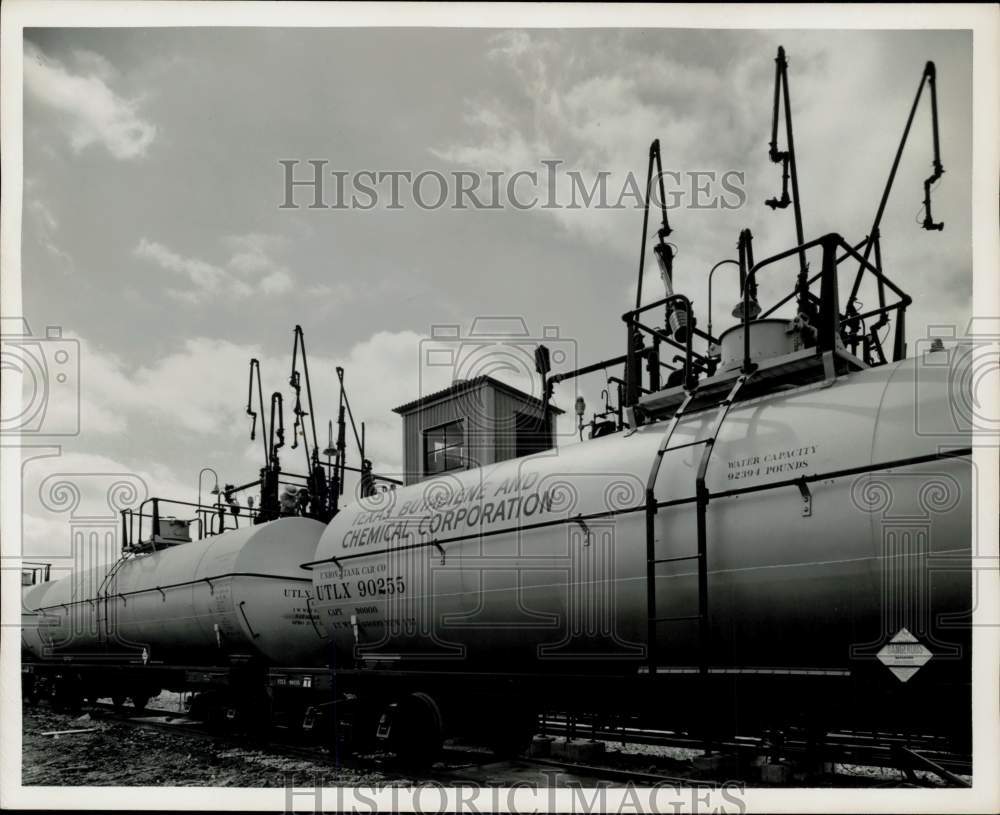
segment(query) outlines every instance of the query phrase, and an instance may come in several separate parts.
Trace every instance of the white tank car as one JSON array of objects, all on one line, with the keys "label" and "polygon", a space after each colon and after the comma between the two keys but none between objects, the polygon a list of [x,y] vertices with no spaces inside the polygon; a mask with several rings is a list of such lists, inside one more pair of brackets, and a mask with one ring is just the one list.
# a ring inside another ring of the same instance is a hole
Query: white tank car
[{"label": "white tank car", "polygon": [[39,624],[42,614],[36,610],[45,607],[44,597],[55,584],[51,580],[34,585],[22,593],[22,623],[21,628],[22,652],[26,651],[37,659],[45,650],[46,645],[41,636],[42,628]]},{"label": "white tank car", "polygon": [[324,525],[312,519],[294,517],[234,530],[204,539],[130,557],[113,567],[103,566],[35,587],[25,595],[24,644],[37,660],[96,657],[124,653],[142,656],[151,663],[215,664],[237,655],[266,659],[271,664],[321,665],[325,643],[311,619],[309,604],[310,585],[297,564],[313,556]]},{"label": "white tank car", "polygon": [[[880,653],[899,635],[891,655],[905,662],[910,636],[932,653],[924,674],[968,667],[967,634],[941,626],[942,615],[963,615],[970,607],[971,484],[970,437],[953,414],[953,384],[965,381],[944,352],[931,365],[914,358],[743,401],[730,408],[708,466],[707,548],[710,643],[708,662],[716,672],[831,674],[860,670],[897,684]],[[405,669],[423,664],[454,671],[557,672],[586,661],[586,671],[642,672],[647,636],[646,482],[669,421],[495,465],[451,474],[354,503],[333,519],[322,536],[312,568],[317,616],[331,637],[340,665]],[[655,483],[655,558],[689,557],[696,552],[695,482],[703,444],[667,451]],[[656,617],[691,617],[698,614],[697,560],[679,560],[656,565]],[[657,671],[691,672],[699,662],[697,618],[657,623]],[[710,435],[715,408],[682,417],[670,442],[671,449]],[[805,476],[806,495],[789,480]],[[784,483],[761,491],[733,491]]]}]

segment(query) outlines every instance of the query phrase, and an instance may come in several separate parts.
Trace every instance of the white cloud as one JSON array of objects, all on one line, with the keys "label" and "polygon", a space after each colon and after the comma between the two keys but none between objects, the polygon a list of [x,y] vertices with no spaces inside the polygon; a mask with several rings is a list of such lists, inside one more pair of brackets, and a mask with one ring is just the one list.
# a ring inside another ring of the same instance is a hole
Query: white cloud
[{"label": "white cloud", "polygon": [[143,237],[134,249],[135,256],[152,262],[162,269],[186,278],[186,285],[180,287],[168,286],[167,294],[177,299],[194,304],[207,303],[209,298],[218,297],[245,299],[257,293],[268,294],[282,294],[292,289],[295,280],[286,268],[278,264],[268,253],[266,248],[280,242],[265,235],[232,236],[225,241],[232,249],[232,255],[223,267],[197,258],[181,255],[162,244]]},{"label": "white cloud", "polygon": [[[789,247],[795,235],[790,210],[771,212],[762,201],[780,192],[782,171],[767,158],[774,76],[773,56],[779,42],[788,46],[791,97],[806,239],[837,230],[853,243],[867,234],[926,55],[893,52],[878,38],[831,42],[828,36],[805,33],[728,37],[724,57],[716,46],[693,58],[673,59],[637,46],[635,37],[584,33],[568,38],[558,32],[509,32],[496,36],[489,57],[512,88],[500,98],[478,95],[466,99],[465,127],[450,142],[430,150],[435,156],[477,170],[538,170],[540,182],[535,189],[545,195],[547,181],[541,160],[558,159],[564,163],[556,173],[557,201],[570,201],[571,183],[565,171],[579,171],[588,189],[600,171],[608,171],[609,198],[614,202],[630,172],[643,184],[651,139],[660,139],[665,172],[681,172],[680,188],[668,175],[667,196],[684,189],[684,197],[669,215],[678,249],[674,288],[698,299],[696,308],[704,308],[707,272],[717,260],[734,255],[739,230],[750,226],[755,237],[755,255],[759,260]],[[963,76],[938,77],[941,91],[944,162],[948,171],[934,197],[935,216],[950,222],[946,233],[926,233],[913,222],[922,195],[921,180],[931,172],[928,101],[925,95],[881,230],[887,274],[913,293],[940,289],[942,276],[954,282],[946,287],[967,294],[971,263],[968,241],[968,205],[956,180],[969,177],[967,151],[961,151],[968,124],[948,113],[947,102],[962,88]],[[628,199],[624,210],[535,207],[530,211],[559,225],[570,237],[616,253],[634,270],[641,217]],[[691,171],[742,172],[747,204],[738,210],[694,209]],[[713,302],[716,330],[729,325],[735,290],[731,276],[721,271]],[[762,301],[791,287],[794,273],[767,275],[761,284]],[[648,296],[662,297],[658,273],[649,253],[645,291]],[[624,304],[634,299],[634,283],[622,285]],[[942,272],[929,258],[949,257]],[[830,111],[851,110],[850,117],[830,117]],[[870,128],[851,127],[854,121],[868,121]],[[969,306],[959,303],[954,311],[967,314]],[[911,337],[919,323],[908,319]],[[786,143],[782,126],[778,147]]]},{"label": "white cloud", "polygon": [[[269,410],[270,392],[280,390],[285,396],[285,424],[288,443],[282,460],[295,471],[300,466],[299,451],[292,452],[293,398],[286,380],[289,362],[287,355],[264,355],[258,346],[239,344],[201,337],[191,339],[150,365],[134,367],[81,337],[81,430],[90,440],[96,435],[133,438],[136,456],[152,455],[164,439],[182,452],[192,465],[204,454],[228,461],[261,463],[261,436],[251,443],[249,436],[250,419],[245,414],[249,358],[260,359],[264,397]],[[455,342],[436,343],[413,331],[379,332],[338,354],[311,344],[307,326],[310,368],[320,447],[327,445],[327,421],[335,419],[339,391],[335,371],[337,365],[345,368],[347,392],[358,423],[366,421],[368,453],[378,468],[393,474],[401,471],[400,422],[392,408],[450,385],[455,374],[453,367],[428,364],[428,348],[453,348]],[[461,373],[466,377],[488,372],[521,388],[531,386],[518,378],[524,371],[488,369],[477,363]],[[230,463],[227,478],[240,478]],[[262,432],[263,418],[258,418],[258,433]],[[532,362],[527,358],[522,368],[530,369]]]},{"label": "white cloud", "polygon": [[25,205],[36,240],[46,251],[58,260],[68,269],[72,269],[74,265],[71,256],[59,246],[55,239],[59,226],[58,220],[47,204],[39,198],[34,196],[26,190],[26,198]]},{"label": "white cloud", "polygon": [[95,76],[106,82],[116,79],[119,75],[115,67],[103,56],[93,51],[85,49],[77,49],[72,52],[73,59],[82,72]]},{"label": "white cloud", "polygon": [[154,365],[131,368],[118,357],[106,352],[87,341],[81,340],[82,371],[81,376],[82,430],[107,433],[135,432],[143,428],[166,427],[180,440],[191,435],[233,435],[243,431],[233,426],[233,411],[241,406],[245,392],[249,358],[260,356],[259,348],[204,338],[193,338],[185,341],[182,347],[159,358]]},{"label": "white cloud", "polygon": [[106,59],[90,52],[78,53],[78,62],[83,70],[90,71],[85,75],[72,73],[62,64],[48,57],[34,44],[25,41],[24,62],[24,80],[26,92],[31,98],[57,112],[63,116],[72,149],[77,153],[94,144],[100,144],[116,159],[133,159],[143,157],[156,135],[156,127],[139,114],[139,100],[124,98],[113,91],[106,82],[114,72]]},{"label": "white cloud", "polygon": [[[186,340],[183,345],[147,366],[130,367],[122,359],[79,337],[83,369],[81,373],[82,431],[106,434],[140,434],[143,428],[157,428],[158,435],[190,440],[214,436],[223,442],[247,436],[250,420],[244,415],[249,358],[260,359],[265,398],[276,388],[286,395],[286,425],[291,429],[290,396],[287,385],[288,357],[280,355],[265,356],[259,347],[200,337]],[[392,408],[415,397],[424,387],[438,388],[451,382],[448,371],[429,384],[420,382],[418,366],[422,337],[414,332],[381,332],[351,347],[343,356],[317,352],[310,346],[309,362],[319,426],[336,413],[337,393],[335,367],[346,367],[347,388],[358,419],[371,419],[372,428],[398,427]],[[398,461],[399,433],[394,429],[371,448],[387,461]],[[321,442],[325,442],[325,432],[320,428]],[[253,448],[259,449],[259,437]]]},{"label": "white cloud", "polygon": [[168,288],[168,294],[179,299],[188,300],[195,303],[204,295],[220,294],[225,287],[228,294],[244,297],[252,293],[252,289],[245,284],[231,277],[224,269],[201,260],[180,255],[161,244],[143,237],[134,250],[137,256],[151,261],[163,269],[180,274],[188,279],[190,288]]},{"label": "white cloud", "polygon": [[117,533],[120,521],[119,510],[127,506],[135,507],[146,498],[155,495],[168,495],[181,500],[195,500],[197,484],[185,483],[163,465],[136,468],[123,461],[106,455],[63,451],[61,455],[28,460],[23,467],[22,498],[21,553],[28,559],[64,559],[78,569],[105,563],[117,554],[113,546],[105,546],[107,532]]},{"label": "white cloud", "polygon": [[289,291],[292,287],[294,281],[291,275],[285,270],[277,270],[263,277],[260,282],[260,291],[265,294],[279,294]]},{"label": "white cloud", "polygon": [[[656,136],[664,140],[664,170],[702,168],[711,157],[704,156],[705,131],[732,129],[734,122],[725,122],[725,108],[714,101],[727,80],[722,68],[692,67],[667,59],[636,52],[613,38],[594,50],[567,44],[552,36],[510,32],[498,35],[489,56],[500,72],[513,76],[516,90],[502,100],[477,97],[465,100],[467,135],[429,152],[439,158],[482,170],[537,171],[539,180],[534,189],[548,202],[548,171],[541,163],[544,159],[563,162],[555,173],[556,200],[565,205],[558,208],[536,208],[530,211],[555,220],[563,229],[600,247],[618,249],[625,257],[633,257],[639,218],[631,192],[630,174],[637,179],[639,190],[644,186],[645,162],[650,141]],[[567,173],[576,171],[588,191],[602,172],[607,173],[606,186],[609,206],[621,200],[624,209],[566,208],[567,202],[580,200],[581,191]]]}]

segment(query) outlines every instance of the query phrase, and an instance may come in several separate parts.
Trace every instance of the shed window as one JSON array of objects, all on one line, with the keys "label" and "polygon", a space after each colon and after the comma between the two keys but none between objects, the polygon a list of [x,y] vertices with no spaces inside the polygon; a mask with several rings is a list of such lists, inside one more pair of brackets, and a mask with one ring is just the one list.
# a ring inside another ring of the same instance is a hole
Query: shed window
[{"label": "shed window", "polygon": [[458,420],[424,431],[424,475],[432,475],[458,469],[464,469],[465,464],[463,420]]}]

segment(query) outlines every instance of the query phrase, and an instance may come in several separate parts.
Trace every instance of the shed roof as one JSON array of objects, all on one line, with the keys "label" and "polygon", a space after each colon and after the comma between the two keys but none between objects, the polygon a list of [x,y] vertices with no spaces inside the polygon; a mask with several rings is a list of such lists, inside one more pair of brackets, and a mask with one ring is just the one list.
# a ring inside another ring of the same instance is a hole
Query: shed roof
[{"label": "shed roof", "polygon": [[[543,405],[540,399],[502,382],[488,375],[482,375],[471,379],[456,382],[446,388],[393,408],[393,412],[402,415],[410,413],[429,404],[466,392],[473,390],[485,384],[518,399],[526,404],[534,407],[541,411]],[[565,411],[550,403],[548,407],[550,412],[555,415],[561,415]]]}]

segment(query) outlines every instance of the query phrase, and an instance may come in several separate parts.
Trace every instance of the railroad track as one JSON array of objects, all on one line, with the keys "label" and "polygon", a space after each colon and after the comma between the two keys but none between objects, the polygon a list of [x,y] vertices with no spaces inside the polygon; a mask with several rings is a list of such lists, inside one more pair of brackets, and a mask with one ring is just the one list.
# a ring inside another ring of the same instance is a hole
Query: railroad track
[{"label": "railroad track", "polygon": [[[101,712],[101,719],[174,732],[214,741],[227,746],[261,751],[316,762],[334,762],[345,769],[374,770],[392,781],[456,783],[467,782],[502,785],[503,778],[537,769],[541,778],[551,781],[554,771],[573,783],[579,780],[655,786],[720,787],[724,782],[699,776],[693,767],[690,775],[644,771],[640,768],[591,764],[548,757],[522,757],[510,760],[497,759],[491,752],[471,746],[447,744],[437,765],[421,770],[401,766],[390,758],[378,756],[335,756],[324,744],[284,735],[279,728],[264,736],[250,736],[234,730],[220,731],[177,711],[148,708],[140,712],[129,708],[117,709],[106,703],[96,703],[90,707]],[[900,769],[900,749],[919,750],[915,758],[925,761],[924,767],[914,760],[906,777],[913,783],[927,784],[912,773],[913,768],[934,773],[952,785],[961,786],[966,782],[955,773],[970,774],[970,764],[942,752],[932,739],[917,743],[896,734],[861,734],[843,732],[827,734],[841,763]],[[603,741],[699,749],[704,745],[701,739],[689,734],[635,727],[601,728],[578,724],[573,726],[566,717],[546,716],[543,730],[550,735],[588,737]],[[734,754],[752,751],[759,754],[768,750],[764,739],[743,737],[714,743],[717,750]],[[808,748],[805,742],[791,738],[781,746],[787,754],[802,753]]]},{"label": "railroad track", "polygon": [[[972,776],[972,757],[948,750],[944,740],[937,737],[877,732],[871,733],[843,730],[826,733],[821,748],[824,760],[845,764],[900,769],[901,758],[913,764],[922,761],[925,769],[938,775],[953,784],[965,783],[957,775]],[[686,733],[629,726],[610,728],[572,722],[569,716],[556,714],[546,716],[543,731],[550,735],[587,737],[604,741],[699,749],[705,746],[704,738]],[[712,748],[724,752],[753,751],[761,755],[771,750],[768,741],[760,737],[733,737],[713,740]],[[817,748],[804,737],[793,733],[780,744],[783,753],[803,756]]]},{"label": "railroad track", "polygon": [[[656,786],[721,787],[723,782],[693,777],[650,772],[547,758],[520,757],[512,759],[499,759],[487,750],[471,746],[446,744],[442,752],[441,760],[432,767],[418,770],[400,765],[392,759],[379,756],[337,756],[338,766],[358,770],[376,770],[389,780],[428,781],[451,783],[470,782],[501,785],[503,781],[489,782],[489,778],[502,779],[516,772],[523,781],[523,772],[536,768],[543,782],[561,774],[569,781],[599,782]],[[272,733],[266,737],[251,737],[235,731],[220,731],[177,711],[147,708],[140,712],[129,708],[117,709],[111,704],[98,702],[89,706],[102,712],[100,719],[174,732],[214,741],[227,746],[258,750],[313,761],[334,761],[333,753],[327,746],[314,742],[290,741]]]}]

